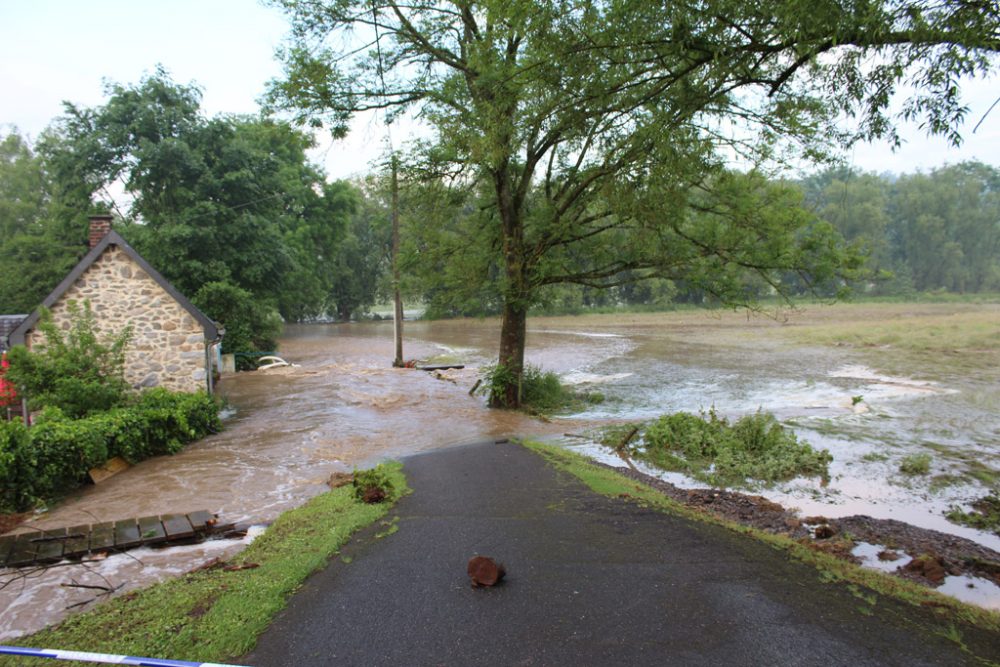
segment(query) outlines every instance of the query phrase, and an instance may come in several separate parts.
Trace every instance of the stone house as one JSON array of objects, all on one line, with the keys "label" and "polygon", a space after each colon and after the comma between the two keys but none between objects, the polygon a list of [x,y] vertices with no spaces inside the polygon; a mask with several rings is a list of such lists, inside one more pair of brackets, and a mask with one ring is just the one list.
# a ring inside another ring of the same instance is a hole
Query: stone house
[{"label": "stone house", "polygon": [[[55,325],[67,330],[70,325],[68,307],[71,302],[89,302],[99,329],[116,334],[129,325],[133,327],[132,339],[126,351],[125,378],[135,389],[159,386],[179,391],[213,390],[213,374],[222,333],[219,326],[198,309],[130,246],[120,235],[111,229],[111,216],[103,215],[90,218],[90,251],[41,304],[50,311]],[[8,338],[9,345],[24,344],[30,348],[40,334],[35,328],[41,315],[41,309],[36,309],[11,332]]]}]

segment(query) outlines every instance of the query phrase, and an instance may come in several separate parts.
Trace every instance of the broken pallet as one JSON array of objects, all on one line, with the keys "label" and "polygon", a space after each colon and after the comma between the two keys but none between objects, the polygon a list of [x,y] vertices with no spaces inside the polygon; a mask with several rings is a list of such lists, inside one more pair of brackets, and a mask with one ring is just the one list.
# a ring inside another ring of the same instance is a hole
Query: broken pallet
[{"label": "broken pallet", "polygon": [[40,530],[0,536],[0,567],[20,567],[53,563],[65,559],[81,558],[92,553],[118,552],[143,546],[165,545],[202,540],[211,535],[232,530],[232,524],[221,524],[214,514],[202,510],[186,514],[169,514],[82,525],[66,528]]}]

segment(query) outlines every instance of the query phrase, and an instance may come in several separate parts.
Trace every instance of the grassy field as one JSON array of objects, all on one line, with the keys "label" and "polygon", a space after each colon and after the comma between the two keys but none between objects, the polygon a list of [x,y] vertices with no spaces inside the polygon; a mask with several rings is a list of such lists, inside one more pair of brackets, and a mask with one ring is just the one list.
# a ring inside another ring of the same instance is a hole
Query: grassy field
[{"label": "grassy field", "polygon": [[[307,576],[323,566],[357,530],[385,518],[395,500],[408,491],[400,464],[385,464],[379,467],[386,473],[395,491],[389,502],[368,505],[355,499],[350,484],[316,497],[301,507],[285,513],[246,549],[224,566],[199,570],[111,600],[87,612],[78,614],[51,628],[15,641],[16,645],[195,661],[230,661],[252,650],[257,638]],[[52,660],[0,657],[1,665],[54,665]]]}]

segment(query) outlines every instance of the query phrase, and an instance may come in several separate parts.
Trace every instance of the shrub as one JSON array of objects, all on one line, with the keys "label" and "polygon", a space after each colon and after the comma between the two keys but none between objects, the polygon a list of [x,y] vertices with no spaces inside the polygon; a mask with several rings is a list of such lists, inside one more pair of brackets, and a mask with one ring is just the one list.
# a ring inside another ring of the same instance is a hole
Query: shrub
[{"label": "shrub", "polygon": [[219,430],[218,402],[204,392],[189,394],[156,388],[137,396],[130,405],[79,419],[71,419],[58,408],[50,407],[42,411],[33,427],[28,429],[18,422],[0,422],[0,508],[7,510],[23,510],[38,502],[51,499],[69,491],[83,483],[89,470],[117,455],[133,464],[152,456],[175,453],[188,443]]},{"label": "shrub", "polygon": [[6,376],[19,390],[23,389],[33,411],[54,406],[70,417],[80,417],[114,407],[124,402],[129,388],[124,378],[124,361],[125,349],[131,338],[130,326],[116,335],[103,337],[99,336],[94,316],[87,301],[81,308],[72,300],[67,305],[71,320],[71,327],[65,332],[56,327],[48,311],[44,311],[37,330],[43,335],[32,351],[18,345],[9,352],[10,367]]},{"label": "shrub", "polygon": [[825,450],[816,451],[807,443],[799,441],[793,432],[783,427],[772,415],[760,412],[745,416],[732,425],[712,410],[702,417],[683,412],[661,417],[646,428],[643,439],[644,447],[635,451],[636,455],[660,467],[684,472],[695,478],[714,485],[727,486],[745,485],[748,480],[771,483],[801,476],[819,476],[825,479],[829,474],[828,466],[833,457]]},{"label": "shrub", "polygon": [[901,473],[908,475],[924,475],[928,474],[930,470],[931,458],[929,454],[924,453],[922,454],[914,454],[904,457],[901,461],[899,469]]},{"label": "shrub", "polygon": [[[551,371],[545,371],[533,365],[526,365],[523,370],[520,390],[522,408],[531,412],[542,413],[565,412],[582,409],[586,404],[602,402],[603,398],[601,394],[576,392],[563,386],[557,374]],[[491,397],[497,394],[503,394],[506,387],[513,382],[513,373],[505,365],[497,364],[485,367],[482,372],[483,383],[479,392]]]},{"label": "shrub", "polygon": [[377,503],[394,497],[394,486],[385,471],[380,466],[372,469],[354,472],[352,484],[355,498],[366,503]]}]

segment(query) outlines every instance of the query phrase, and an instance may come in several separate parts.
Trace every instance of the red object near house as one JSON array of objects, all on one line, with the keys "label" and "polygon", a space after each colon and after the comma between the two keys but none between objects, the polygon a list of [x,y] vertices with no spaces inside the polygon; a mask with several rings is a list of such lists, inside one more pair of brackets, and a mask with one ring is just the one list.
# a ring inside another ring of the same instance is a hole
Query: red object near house
[{"label": "red object near house", "polygon": [[0,357],[0,407],[17,404],[17,397],[14,385],[5,379],[6,370],[9,368],[9,362],[5,351]]}]

